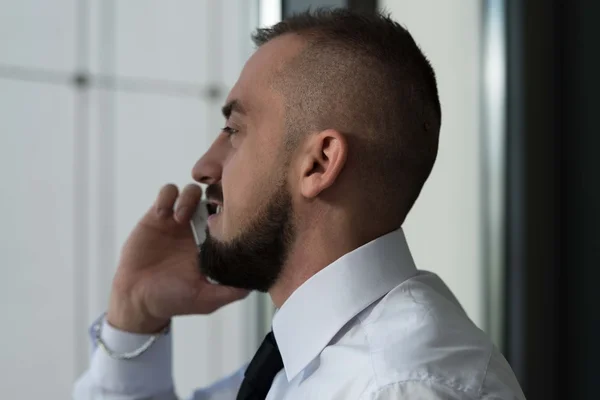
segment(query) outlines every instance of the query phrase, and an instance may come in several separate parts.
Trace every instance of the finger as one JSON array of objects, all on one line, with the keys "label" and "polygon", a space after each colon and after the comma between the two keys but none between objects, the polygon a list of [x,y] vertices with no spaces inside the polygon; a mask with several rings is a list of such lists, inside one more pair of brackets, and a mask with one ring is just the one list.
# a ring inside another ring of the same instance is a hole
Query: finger
[{"label": "finger", "polygon": [[168,184],[163,186],[160,191],[155,202],[155,208],[157,215],[161,218],[170,218],[173,212],[173,207],[176,200],[178,196],[178,187],[172,184]]},{"label": "finger", "polygon": [[190,184],[186,186],[177,200],[176,210],[175,211],[175,219],[180,223],[189,222],[201,198],[202,194],[202,190],[199,185],[194,184]]}]

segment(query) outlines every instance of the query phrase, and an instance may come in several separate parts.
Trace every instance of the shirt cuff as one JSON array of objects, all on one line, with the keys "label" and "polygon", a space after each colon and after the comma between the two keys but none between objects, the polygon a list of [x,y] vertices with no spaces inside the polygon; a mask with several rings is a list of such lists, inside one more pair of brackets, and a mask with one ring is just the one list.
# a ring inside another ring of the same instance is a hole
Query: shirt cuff
[{"label": "shirt cuff", "polygon": [[[173,390],[172,367],[172,359],[171,332],[161,335],[146,352],[131,360],[117,360],[112,358],[101,348],[97,348],[93,351],[90,369],[90,374],[96,385],[109,392],[124,394],[134,394],[141,397],[150,396]],[[109,325],[103,317],[101,337],[108,348],[117,353],[130,352],[142,346],[152,335],[135,334],[121,331]]]}]

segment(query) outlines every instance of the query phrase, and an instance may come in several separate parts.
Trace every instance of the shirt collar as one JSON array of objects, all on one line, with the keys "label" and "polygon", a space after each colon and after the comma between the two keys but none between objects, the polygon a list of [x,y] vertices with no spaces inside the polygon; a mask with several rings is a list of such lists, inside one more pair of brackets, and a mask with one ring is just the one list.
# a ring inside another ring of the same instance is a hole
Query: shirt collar
[{"label": "shirt collar", "polygon": [[310,278],[292,293],[273,318],[273,330],[283,361],[288,381],[290,381],[310,363],[326,346],[335,335],[344,325],[372,303],[383,296],[400,283],[415,275],[417,271],[401,228],[374,240],[346,254]]}]

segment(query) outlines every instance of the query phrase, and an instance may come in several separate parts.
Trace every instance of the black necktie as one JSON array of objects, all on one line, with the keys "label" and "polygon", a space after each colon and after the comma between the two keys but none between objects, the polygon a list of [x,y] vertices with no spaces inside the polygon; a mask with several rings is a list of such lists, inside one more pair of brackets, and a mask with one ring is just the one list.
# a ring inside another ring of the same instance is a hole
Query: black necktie
[{"label": "black necktie", "polygon": [[282,359],[273,334],[269,332],[251,361],[246,370],[245,375],[236,399],[239,400],[264,400],[276,375],[283,367]]}]

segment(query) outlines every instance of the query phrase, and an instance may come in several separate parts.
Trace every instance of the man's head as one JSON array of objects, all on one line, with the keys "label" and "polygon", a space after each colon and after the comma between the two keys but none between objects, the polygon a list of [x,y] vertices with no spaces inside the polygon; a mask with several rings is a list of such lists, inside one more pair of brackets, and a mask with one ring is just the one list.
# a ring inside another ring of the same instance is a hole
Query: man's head
[{"label": "man's head", "polygon": [[386,16],[357,14],[346,10],[320,10],[294,16],[270,28],[258,30],[253,38],[259,48],[246,64],[224,107],[227,127],[193,169],[195,180],[219,187],[218,195],[208,196],[223,204],[222,211],[210,219],[206,241],[201,252],[201,266],[206,274],[226,284],[265,291],[274,285],[291,253],[313,250],[300,248],[312,240],[347,236],[350,230],[364,241],[400,227],[431,171],[437,152],[441,115],[433,69],[406,30]]}]

